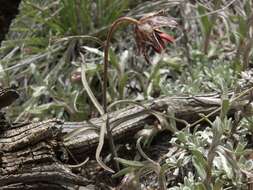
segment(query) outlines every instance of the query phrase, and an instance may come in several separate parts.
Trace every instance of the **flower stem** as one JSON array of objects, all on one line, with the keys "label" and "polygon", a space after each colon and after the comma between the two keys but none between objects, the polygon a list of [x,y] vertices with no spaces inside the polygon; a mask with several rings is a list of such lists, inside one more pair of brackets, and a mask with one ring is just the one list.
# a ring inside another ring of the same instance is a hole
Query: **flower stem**
[{"label": "flower stem", "polygon": [[[107,113],[107,99],[106,95],[107,91],[108,71],[108,65],[109,59],[108,61],[109,53],[109,49],[110,43],[112,36],[113,33],[119,25],[126,22],[126,23],[133,24],[135,25],[139,23],[138,20],[128,17],[122,17],[113,22],[107,35],[107,36],[104,49],[104,57],[103,84],[103,108],[106,115]],[[119,166],[118,162],[113,159],[118,156],[116,151],[114,142],[112,134],[109,123],[109,115],[108,115],[106,123],[106,127],[107,135],[109,143],[110,151],[111,151],[113,160],[114,168],[117,171],[119,171]]]}]

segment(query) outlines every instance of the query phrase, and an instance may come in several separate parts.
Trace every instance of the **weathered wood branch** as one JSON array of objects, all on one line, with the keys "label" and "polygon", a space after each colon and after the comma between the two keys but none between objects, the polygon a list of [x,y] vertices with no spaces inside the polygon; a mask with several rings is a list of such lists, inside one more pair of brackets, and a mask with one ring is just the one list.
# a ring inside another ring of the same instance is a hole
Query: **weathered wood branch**
[{"label": "weathered wood branch", "polygon": [[[138,132],[147,123],[153,122],[157,119],[152,116],[148,110],[155,110],[167,114],[174,114],[177,119],[185,120],[189,123],[193,122],[200,118],[199,114],[208,114],[212,112],[218,108],[221,104],[221,98],[219,94],[209,94],[207,95],[203,95],[187,97],[188,96],[180,97],[164,97],[145,102],[142,103],[146,108],[136,105],[127,107],[111,113],[110,116],[110,126],[114,129],[112,130],[115,140],[121,140]],[[95,129],[101,127],[103,120],[102,118],[94,118],[87,122],[66,122],[61,126],[64,133],[68,133],[74,129],[78,130],[82,130],[86,129],[91,128],[91,129],[86,131],[82,134],[75,136],[64,142],[64,145],[75,155],[80,155],[95,148],[98,143],[99,135],[99,131]],[[249,97],[244,97],[237,101],[232,103],[229,112],[231,114],[243,109],[248,103]],[[218,111],[211,116],[213,117],[217,116],[219,113]],[[95,130],[91,130],[92,128]]]},{"label": "weathered wood branch", "polygon": [[89,181],[83,177],[73,174],[69,168],[64,165],[58,157],[57,152],[59,149],[59,145],[61,133],[60,129],[56,127],[56,124],[60,124],[58,120],[50,120],[42,122],[8,128],[0,133],[0,148],[1,152],[0,157],[0,189],[41,189],[43,186],[43,189],[70,189],[64,186],[73,187],[76,185],[87,185]]}]

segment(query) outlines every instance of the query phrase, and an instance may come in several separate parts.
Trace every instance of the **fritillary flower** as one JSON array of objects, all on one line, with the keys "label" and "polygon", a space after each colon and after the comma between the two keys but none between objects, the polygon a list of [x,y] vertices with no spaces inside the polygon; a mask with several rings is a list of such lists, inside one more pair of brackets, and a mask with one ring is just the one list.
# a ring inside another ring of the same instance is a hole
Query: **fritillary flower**
[{"label": "fritillary flower", "polygon": [[140,53],[144,56],[147,62],[150,63],[147,53],[148,49],[151,47],[155,52],[160,53],[165,49],[167,44],[169,43],[173,43],[174,42],[174,38],[170,35],[160,30],[163,27],[173,27],[171,28],[177,27],[177,22],[171,17],[165,17],[163,12],[159,12],[157,13],[149,14],[144,16],[138,20],[138,24],[135,25],[135,38],[139,52]]}]

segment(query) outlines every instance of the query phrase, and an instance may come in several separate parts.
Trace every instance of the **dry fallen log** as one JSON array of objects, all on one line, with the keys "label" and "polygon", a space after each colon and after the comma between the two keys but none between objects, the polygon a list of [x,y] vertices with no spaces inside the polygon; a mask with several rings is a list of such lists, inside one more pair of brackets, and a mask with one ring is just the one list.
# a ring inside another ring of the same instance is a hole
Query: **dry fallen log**
[{"label": "dry fallen log", "polygon": [[[147,123],[154,122],[156,119],[152,116],[148,110],[155,110],[167,114],[175,114],[175,117],[182,120],[186,120],[187,122],[191,123],[195,121],[200,118],[199,114],[208,114],[220,107],[221,103],[221,98],[219,94],[210,94],[206,95],[202,95],[194,96],[186,97],[188,96],[180,97],[163,97],[142,103],[146,108],[136,105],[127,107],[114,112],[110,113],[110,126],[114,128],[112,132],[115,140],[127,139],[128,136],[131,136],[140,130]],[[88,130],[80,135],[74,136],[63,143],[75,156],[81,155],[83,156],[85,152],[90,151],[98,145],[99,134],[99,130]],[[74,129],[78,130],[87,128],[99,129],[103,122],[103,118],[94,118],[89,121],[81,122],[64,122],[62,126],[64,133],[68,133]],[[232,103],[229,112],[232,115],[237,111],[245,109],[248,104],[248,99],[251,97],[244,97],[237,101]],[[219,113],[218,111],[211,116],[213,117],[217,116]]]},{"label": "dry fallen log", "polygon": [[76,175],[71,172],[70,169],[63,165],[57,155],[61,132],[59,128],[56,127],[56,124],[60,124],[60,121],[56,120],[49,120],[43,122],[28,124],[30,125],[22,125],[10,128],[0,133],[0,148],[1,152],[0,159],[0,189],[40,189],[43,187],[46,189],[65,189],[65,186],[69,187],[73,187],[76,185],[87,185],[89,181],[84,178]]}]

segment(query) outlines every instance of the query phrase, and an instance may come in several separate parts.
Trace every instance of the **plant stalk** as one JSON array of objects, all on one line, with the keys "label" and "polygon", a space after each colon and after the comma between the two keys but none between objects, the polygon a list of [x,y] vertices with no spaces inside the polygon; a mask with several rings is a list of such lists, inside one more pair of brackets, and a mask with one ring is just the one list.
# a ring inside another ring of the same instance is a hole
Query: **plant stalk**
[{"label": "plant stalk", "polygon": [[[106,98],[107,90],[108,73],[109,51],[110,43],[112,36],[113,33],[119,25],[126,22],[130,24],[134,24],[135,25],[139,23],[138,20],[128,17],[122,17],[113,22],[107,35],[107,36],[104,49],[104,56],[103,83],[103,92],[102,90],[103,96],[103,108],[106,115],[107,113],[107,96]],[[110,128],[109,119],[109,114],[106,121],[106,127],[107,135],[109,143],[110,150],[112,154],[113,164],[114,164],[114,168],[117,172],[118,171],[120,170],[118,162],[113,158],[117,157],[117,154],[113,138],[112,133]]]}]

